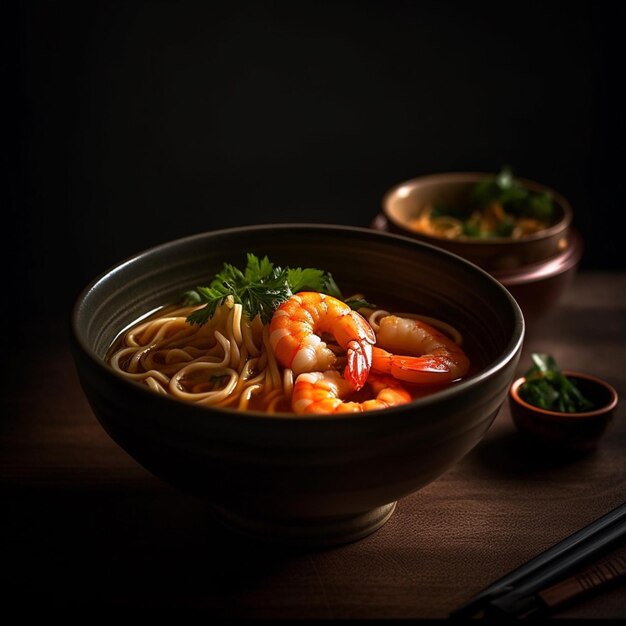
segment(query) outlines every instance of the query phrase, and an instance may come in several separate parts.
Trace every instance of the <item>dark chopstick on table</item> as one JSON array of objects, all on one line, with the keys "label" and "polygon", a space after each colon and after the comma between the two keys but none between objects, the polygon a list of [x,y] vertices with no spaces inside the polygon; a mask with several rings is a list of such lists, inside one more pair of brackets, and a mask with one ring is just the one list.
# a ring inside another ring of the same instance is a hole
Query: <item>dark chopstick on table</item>
[{"label": "dark chopstick on table", "polygon": [[[609,533],[602,538],[607,541],[600,546],[585,546],[579,551],[567,556],[554,567],[539,571],[510,592],[504,594],[488,602],[484,609],[487,616],[512,616],[523,617],[548,610],[553,610],[566,601],[571,601],[574,597],[582,594],[583,589],[579,588],[574,596],[568,597],[562,597],[564,590],[559,584],[549,585],[581,564],[595,557],[606,548],[614,543],[626,533],[626,523],[622,528],[618,525],[609,529]],[[593,565],[579,575],[583,580],[593,576],[594,572],[602,572],[601,565],[608,570],[614,569],[615,573],[611,576],[596,577],[593,587],[597,589],[614,580],[624,573],[620,558],[616,557],[602,564]],[[571,576],[570,583],[577,581],[577,576]],[[590,586],[586,591],[592,591]]]},{"label": "dark chopstick on table", "polygon": [[481,613],[495,615],[521,616],[538,609],[543,602],[543,607],[550,607],[538,594],[546,591],[552,584],[571,573],[576,567],[596,560],[622,538],[626,536],[626,502],[619,506],[496,581],[450,614],[450,618],[463,618],[474,617]]},{"label": "dark chopstick on table", "polygon": [[611,558],[594,565],[577,574],[555,584],[548,588],[538,592],[537,597],[539,604],[549,610],[553,610],[565,605],[577,598],[626,576],[626,546]]}]

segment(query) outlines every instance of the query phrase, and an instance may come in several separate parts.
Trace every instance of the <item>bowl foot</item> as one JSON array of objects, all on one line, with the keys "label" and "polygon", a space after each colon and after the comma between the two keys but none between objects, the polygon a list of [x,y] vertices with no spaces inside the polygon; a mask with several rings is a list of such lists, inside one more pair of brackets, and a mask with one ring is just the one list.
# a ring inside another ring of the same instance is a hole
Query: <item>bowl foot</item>
[{"label": "bowl foot", "polygon": [[335,517],[315,518],[276,519],[250,516],[219,507],[213,507],[217,520],[228,529],[254,538],[285,545],[307,547],[320,547],[344,544],[359,540],[379,529],[392,515],[396,507],[396,501],[359,514]]}]

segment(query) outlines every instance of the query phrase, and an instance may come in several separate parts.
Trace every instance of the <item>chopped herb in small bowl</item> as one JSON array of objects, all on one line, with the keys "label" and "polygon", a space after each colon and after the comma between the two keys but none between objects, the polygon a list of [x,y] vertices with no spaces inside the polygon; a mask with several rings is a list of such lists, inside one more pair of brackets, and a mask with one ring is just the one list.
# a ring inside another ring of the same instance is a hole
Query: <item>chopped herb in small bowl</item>
[{"label": "chopped herb in small bowl", "polygon": [[539,353],[532,353],[531,358],[533,365],[525,374],[525,382],[519,387],[519,395],[530,404],[546,410],[564,413],[575,413],[589,411],[594,408],[593,403],[583,395],[579,389],[575,377],[570,378],[563,373],[553,357],[549,354]]},{"label": "chopped herb in small bowl", "polygon": [[589,450],[595,446],[612,419],[618,399],[617,393],[611,385],[597,377],[584,373],[561,369],[553,356],[543,353],[532,353],[531,358],[532,366],[511,385],[509,396],[509,404],[512,418],[519,431],[535,442],[555,448],[575,450]]}]

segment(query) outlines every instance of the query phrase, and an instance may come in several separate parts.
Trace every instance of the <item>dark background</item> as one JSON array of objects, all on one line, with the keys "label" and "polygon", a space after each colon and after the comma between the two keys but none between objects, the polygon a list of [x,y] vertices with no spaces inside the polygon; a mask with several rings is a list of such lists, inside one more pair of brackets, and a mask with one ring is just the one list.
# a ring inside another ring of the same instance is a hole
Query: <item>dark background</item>
[{"label": "dark background", "polygon": [[[613,220],[623,209],[623,69],[622,46],[623,10],[616,14],[608,2],[350,2],[54,2],[14,2],[4,23],[7,142],[4,157],[6,205],[3,254],[8,288],[33,314],[66,314],[79,290],[105,268],[147,247],[195,232],[252,223],[299,221],[370,225],[386,189],[404,179],[445,170],[495,170],[509,163],[516,174],[545,183],[569,198],[586,245],[581,269],[624,269],[626,258]],[[24,317],[24,308],[4,313]]]}]

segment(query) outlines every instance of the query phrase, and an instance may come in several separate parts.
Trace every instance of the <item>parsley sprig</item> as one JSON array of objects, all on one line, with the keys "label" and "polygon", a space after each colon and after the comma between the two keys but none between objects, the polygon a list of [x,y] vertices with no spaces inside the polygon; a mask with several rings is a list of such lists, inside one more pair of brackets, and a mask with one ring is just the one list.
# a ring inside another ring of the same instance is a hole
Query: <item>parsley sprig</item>
[{"label": "parsley sprig", "polygon": [[[463,234],[468,237],[508,237],[512,235],[518,220],[525,218],[531,218],[549,225],[553,219],[555,207],[551,192],[540,192],[529,189],[514,177],[510,166],[503,166],[497,175],[490,176],[472,186],[466,202],[453,206],[435,206],[432,211],[432,217],[448,216],[458,220],[462,223]],[[502,215],[487,230],[483,230],[482,220],[476,220],[475,214],[485,215],[494,205],[501,209]]]},{"label": "parsley sprig", "polygon": [[553,411],[572,413],[586,411],[593,408],[593,404],[583,396],[573,380],[563,374],[555,360],[551,355],[543,353],[532,353],[531,358],[533,365],[525,374],[526,381],[519,389],[521,397],[529,403],[540,408]]},{"label": "parsley sprig", "polygon": [[225,263],[221,271],[215,275],[209,286],[201,286],[185,293],[186,304],[205,304],[202,308],[197,309],[188,316],[187,321],[196,324],[204,324],[214,315],[217,308],[229,298],[242,305],[244,313],[252,320],[258,314],[264,323],[268,323],[277,307],[295,293],[306,290],[321,292],[345,301],[354,309],[371,305],[364,300],[344,300],[340,290],[330,273],[314,268],[293,268],[276,266],[266,256],[261,259],[252,253],[248,253],[246,266],[243,271],[231,264]]},{"label": "parsley sprig", "polygon": [[497,175],[475,185],[472,190],[471,197],[475,207],[481,208],[493,202],[500,202],[508,215],[519,217],[529,217],[548,222],[552,219],[554,208],[552,196],[549,191],[539,192],[533,191],[527,188],[514,177],[510,166],[504,166]]}]

